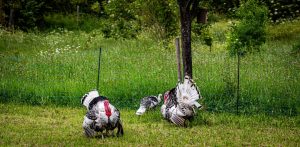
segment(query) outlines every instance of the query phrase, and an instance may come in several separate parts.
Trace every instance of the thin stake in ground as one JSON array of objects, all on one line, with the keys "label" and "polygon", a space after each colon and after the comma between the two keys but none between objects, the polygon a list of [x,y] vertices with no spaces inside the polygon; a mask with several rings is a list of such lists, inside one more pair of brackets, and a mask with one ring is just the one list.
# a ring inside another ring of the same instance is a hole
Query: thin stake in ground
[{"label": "thin stake in ground", "polygon": [[97,89],[99,93],[100,92],[99,88],[100,74],[100,68],[101,54],[102,50],[100,46],[99,52],[98,65],[98,70],[97,81],[96,86],[97,84],[96,89],[96,91]]}]

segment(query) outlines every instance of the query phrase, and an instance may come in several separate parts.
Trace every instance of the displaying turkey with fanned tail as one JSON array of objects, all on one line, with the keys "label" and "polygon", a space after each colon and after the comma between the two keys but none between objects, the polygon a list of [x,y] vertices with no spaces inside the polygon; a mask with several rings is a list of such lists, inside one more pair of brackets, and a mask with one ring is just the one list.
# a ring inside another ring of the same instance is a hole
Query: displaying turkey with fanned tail
[{"label": "displaying turkey with fanned tail", "polygon": [[161,107],[161,112],[164,118],[179,126],[186,126],[186,120],[191,120],[191,118],[193,118],[196,113],[195,109],[199,109],[203,106],[197,102],[201,97],[200,92],[194,81],[188,76],[185,76],[183,83],[179,82],[178,82],[177,86],[169,91],[165,92],[164,97],[164,103]]},{"label": "displaying turkey with fanned tail", "polygon": [[83,96],[80,103],[87,107],[87,112],[85,116],[84,117],[83,125],[84,132],[87,137],[95,137],[99,132],[101,135],[103,139],[104,137],[103,131],[105,130],[107,136],[110,135],[114,136],[114,129],[117,128],[117,136],[120,136],[124,134],[123,129],[122,123],[120,117],[120,113],[118,109],[116,108],[111,104],[109,102],[108,98],[99,95],[98,91],[94,90],[93,90]]},{"label": "displaying turkey with fanned tail", "polygon": [[146,111],[155,107],[161,102],[161,96],[163,95],[159,94],[156,98],[156,96],[151,96],[145,97],[141,99],[140,106],[136,113],[136,115],[141,115],[145,113]]}]

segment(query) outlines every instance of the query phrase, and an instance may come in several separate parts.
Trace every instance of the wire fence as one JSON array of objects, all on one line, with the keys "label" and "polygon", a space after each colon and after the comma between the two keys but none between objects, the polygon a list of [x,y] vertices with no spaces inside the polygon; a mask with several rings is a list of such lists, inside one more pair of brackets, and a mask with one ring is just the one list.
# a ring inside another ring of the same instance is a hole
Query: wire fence
[{"label": "wire fence", "polygon": [[[99,47],[101,46],[103,50],[101,58],[100,80],[99,84],[100,94],[108,97],[117,107],[138,109],[139,102],[142,97],[150,95],[157,95],[166,91],[176,86],[177,80],[177,71],[176,52],[172,42],[169,48],[152,40],[117,40],[100,38],[87,36],[85,42],[76,44],[71,41],[57,47],[57,46],[50,49],[45,48],[40,49],[43,45],[36,44],[30,47],[36,50],[27,50],[5,51],[1,52],[0,65],[0,79],[1,83],[0,88],[0,98],[1,102],[7,102],[24,103],[38,105],[45,105],[49,104],[73,106],[80,106],[80,98],[87,92],[97,87],[97,75]],[[299,114],[300,79],[299,60],[284,52],[278,44],[264,46],[265,52],[247,55],[241,58],[240,81],[240,96],[239,108],[240,112],[249,114],[264,113],[274,115],[288,115],[293,116]],[[200,43],[194,43],[192,47],[193,49],[193,76],[201,92],[203,99],[200,101],[204,106],[207,111],[222,112],[236,112],[237,85],[237,58],[229,56],[224,48],[224,43],[215,43],[211,51],[208,47]],[[8,44],[10,46],[14,46],[13,41]],[[41,42],[48,42],[42,38]],[[73,42],[78,42],[75,37]],[[90,43],[85,43],[90,39]]]}]

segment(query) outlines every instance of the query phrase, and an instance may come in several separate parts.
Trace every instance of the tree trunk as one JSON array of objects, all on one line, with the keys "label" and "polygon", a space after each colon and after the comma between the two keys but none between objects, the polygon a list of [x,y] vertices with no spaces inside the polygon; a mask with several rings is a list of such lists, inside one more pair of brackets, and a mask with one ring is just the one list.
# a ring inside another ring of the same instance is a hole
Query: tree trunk
[{"label": "tree trunk", "polygon": [[194,3],[199,2],[196,0],[179,0],[177,1],[179,6],[180,12],[181,31],[182,47],[182,55],[183,65],[184,75],[187,75],[191,77],[192,79],[192,63],[191,44],[191,29],[192,13],[191,6]]},{"label": "tree trunk", "polygon": [[77,28],[79,25],[79,17],[80,13],[79,15],[80,11],[80,8],[78,4],[77,7]]},{"label": "tree trunk", "polygon": [[5,15],[4,8],[4,4],[3,0],[0,0],[0,25],[4,26],[5,24]]},{"label": "tree trunk", "polygon": [[10,8],[9,22],[8,24],[9,28],[13,28],[14,24],[14,21],[13,14],[14,16],[13,12],[14,14],[14,9],[12,8]]},{"label": "tree trunk", "polygon": [[208,10],[204,8],[200,8],[199,11],[198,15],[197,16],[197,23],[199,23],[206,24],[207,22],[207,18]]}]

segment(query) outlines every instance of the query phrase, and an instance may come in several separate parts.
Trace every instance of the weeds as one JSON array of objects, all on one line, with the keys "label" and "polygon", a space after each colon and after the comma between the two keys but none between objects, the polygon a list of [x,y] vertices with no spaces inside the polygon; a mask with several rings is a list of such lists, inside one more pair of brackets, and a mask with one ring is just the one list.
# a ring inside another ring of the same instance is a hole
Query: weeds
[{"label": "weeds", "polygon": [[[32,104],[37,105],[56,105],[79,106],[79,98],[89,90],[96,88],[98,51],[100,45],[103,50],[101,65],[100,94],[108,96],[117,107],[134,109],[138,107],[140,98],[149,95],[156,95],[172,88],[176,85],[177,74],[175,49],[165,49],[163,45],[153,40],[146,38],[142,38],[134,40],[110,39],[105,39],[99,30],[94,30],[90,32],[72,31],[58,29],[48,33],[26,33],[18,31],[12,33],[0,28],[0,101]],[[299,115],[300,103],[298,99],[300,95],[299,59],[290,55],[292,45],[298,39],[293,37],[286,40],[274,40],[269,38],[262,48],[263,52],[256,54],[250,54],[243,58],[241,72],[241,111],[250,114],[262,113],[274,115]],[[217,38],[213,43],[213,48],[211,53],[209,47],[195,40],[192,45],[193,51],[193,62],[194,79],[199,87],[204,98],[203,102],[207,110],[217,112],[231,112],[235,110],[233,97],[236,60],[228,57],[226,53],[225,43],[222,37],[228,28],[225,21],[213,24],[210,31],[213,38]]]}]

